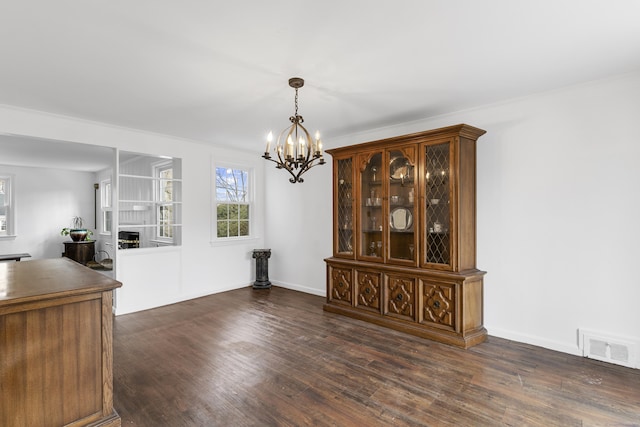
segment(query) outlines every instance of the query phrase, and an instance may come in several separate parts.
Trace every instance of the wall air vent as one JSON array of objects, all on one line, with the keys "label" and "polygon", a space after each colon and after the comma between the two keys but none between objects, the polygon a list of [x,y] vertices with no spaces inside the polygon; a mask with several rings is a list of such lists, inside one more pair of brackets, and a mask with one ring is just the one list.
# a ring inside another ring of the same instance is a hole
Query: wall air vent
[{"label": "wall air vent", "polygon": [[606,362],[634,368],[638,367],[637,364],[637,343],[622,338],[609,336],[605,334],[583,329],[579,329],[579,343],[583,356],[594,359]]}]

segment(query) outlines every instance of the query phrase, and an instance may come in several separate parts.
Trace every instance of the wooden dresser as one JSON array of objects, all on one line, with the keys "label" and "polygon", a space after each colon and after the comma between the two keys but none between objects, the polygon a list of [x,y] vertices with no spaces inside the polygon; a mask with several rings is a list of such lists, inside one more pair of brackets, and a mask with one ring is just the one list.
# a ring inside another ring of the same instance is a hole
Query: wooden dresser
[{"label": "wooden dresser", "polygon": [[122,423],[113,407],[112,292],[122,284],[66,258],[0,263],[0,426],[7,427],[54,426],[88,426],[117,427]]}]

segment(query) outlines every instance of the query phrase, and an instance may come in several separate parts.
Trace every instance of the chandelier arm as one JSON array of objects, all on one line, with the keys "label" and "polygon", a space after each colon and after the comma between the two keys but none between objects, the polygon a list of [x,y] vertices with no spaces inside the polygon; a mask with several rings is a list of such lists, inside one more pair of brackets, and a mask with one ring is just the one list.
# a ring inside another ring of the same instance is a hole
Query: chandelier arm
[{"label": "chandelier arm", "polygon": [[307,143],[305,161],[305,163],[309,161],[311,154],[313,151],[313,146],[312,148],[313,141],[309,133],[305,127],[301,124],[297,125],[302,129],[306,137]]},{"label": "chandelier arm", "polygon": [[292,169],[284,162],[277,160],[269,156],[270,157],[267,157],[263,155],[262,157],[266,160],[276,163],[276,168],[279,169],[284,169],[292,173]]},{"label": "chandelier arm", "polygon": [[279,135],[277,141],[276,145],[276,149],[278,153],[278,157],[281,163],[286,163],[286,157],[287,141],[286,143],[287,138],[285,138],[283,143],[283,135],[288,131],[290,136],[293,125],[291,125],[283,130]]}]

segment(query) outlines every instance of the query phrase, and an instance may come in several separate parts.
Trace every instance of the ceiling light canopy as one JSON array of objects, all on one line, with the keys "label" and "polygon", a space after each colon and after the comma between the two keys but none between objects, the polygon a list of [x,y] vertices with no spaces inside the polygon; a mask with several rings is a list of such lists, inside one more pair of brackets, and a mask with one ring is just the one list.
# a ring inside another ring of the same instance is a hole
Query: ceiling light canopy
[{"label": "ceiling light canopy", "polygon": [[295,89],[295,114],[289,118],[292,124],[283,130],[279,135],[274,148],[276,158],[272,158],[270,154],[271,144],[273,141],[273,133],[269,131],[265,152],[262,158],[272,161],[276,163],[276,168],[286,170],[291,174],[290,183],[305,182],[300,176],[313,167],[325,164],[322,151],[322,143],[319,132],[317,130],[313,140],[308,131],[302,124],[304,121],[303,117],[298,114],[298,89],[304,86],[304,79],[297,77],[293,77],[289,79],[289,86]]}]

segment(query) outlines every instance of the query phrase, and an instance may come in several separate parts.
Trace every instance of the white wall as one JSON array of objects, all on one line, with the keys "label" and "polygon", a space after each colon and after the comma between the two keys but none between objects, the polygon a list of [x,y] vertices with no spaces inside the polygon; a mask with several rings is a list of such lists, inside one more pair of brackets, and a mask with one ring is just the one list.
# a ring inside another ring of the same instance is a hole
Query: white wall
[{"label": "white wall", "polygon": [[269,267],[271,281],[283,287],[323,296],[326,294],[326,271],[323,259],[332,255],[332,158],[325,154],[327,164],[315,167],[303,175],[304,183],[291,184],[288,180],[289,176],[285,171],[276,169],[269,162],[265,175],[268,208],[266,212],[267,231],[266,242],[272,250]]},{"label": "white wall", "polygon": [[64,237],[59,234],[62,228],[71,226],[72,217],[79,216],[84,219],[84,227],[93,230],[94,208],[94,183],[95,177],[93,173],[31,167],[20,167],[0,164],[0,173],[14,174],[14,192],[16,207],[16,239],[0,239],[0,253],[4,254],[28,252],[33,257],[24,260],[60,257],[64,249],[63,242],[69,240],[68,236]]},{"label": "white wall", "polygon": [[[461,123],[465,123],[488,130],[478,141],[477,221],[478,225],[477,267],[488,272],[485,278],[485,324],[490,334],[578,355],[577,328],[586,328],[640,342],[640,280],[636,272],[640,231],[639,211],[640,151],[637,123],[640,112],[640,72],[498,104],[326,141],[327,146],[336,147]],[[273,251],[272,281],[319,294],[325,294],[324,257],[331,255],[331,167],[320,167],[308,172],[305,184],[292,186],[281,171],[269,171],[266,175],[270,205],[267,224],[269,244]]]},{"label": "white wall", "polygon": [[136,251],[132,250],[118,251],[116,258],[117,279],[123,281],[123,288],[117,292],[118,314],[135,311],[249,285],[254,279],[254,261],[251,256],[252,249],[264,247],[264,192],[262,179],[256,179],[255,226],[257,238],[234,245],[216,246],[211,244],[211,161],[231,161],[252,167],[259,178],[264,174],[263,161],[258,154],[222,148],[180,139],[6,106],[0,106],[0,133],[90,144],[153,155],[162,155],[181,158],[183,170],[183,227],[182,246],[177,248],[162,248]]}]

